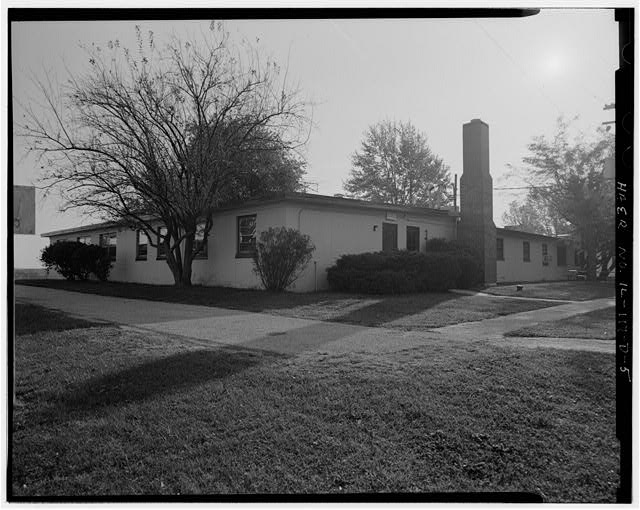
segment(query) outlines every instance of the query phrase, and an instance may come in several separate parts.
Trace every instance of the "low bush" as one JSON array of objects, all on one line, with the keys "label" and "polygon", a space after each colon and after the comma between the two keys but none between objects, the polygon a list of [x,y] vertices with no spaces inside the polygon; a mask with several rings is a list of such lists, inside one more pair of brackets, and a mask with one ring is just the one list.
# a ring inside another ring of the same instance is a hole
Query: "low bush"
[{"label": "low bush", "polygon": [[276,227],[263,231],[257,241],[253,259],[254,263],[254,271],[260,278],[265,288],[274,291],[283,291],[297,279],[309,262],[315,247],[309,237],[292,228]]},{"label": "low bush", "polygon": [[460,274],[456,282],[456,287],[466,289],[478,286],[482,281],[482,266],[480,262],[480,255],[477,250],[459,241],[452,241],[441,238],[434,238],[426,242],[426,253],[436,252],[449,254],[458,266],[460,270]]},{"label": "low bush", "polygon": [[338,259],[335,265],[329,268],[327,276],[330,287],[334,290],[380,294],[392,294],[435,291],[443,291],[453,288],[468,288],[478,285],[481,275],[481,267],[472,250],[458,243],[435,239],[427,243],[427,252],[421,253],[404,251],[367,253],[351,255],[344,255]]},{"label": "low bush", "polygon": [[53,269],[60,273],[66,280],[86,280],[92,274],[102,281],[107,280],[111,266],[111,261],[106,250],[97,245],[89,245],[74,241],[59,241],[44,248],[41,254],[41,261],[48,271]]}]

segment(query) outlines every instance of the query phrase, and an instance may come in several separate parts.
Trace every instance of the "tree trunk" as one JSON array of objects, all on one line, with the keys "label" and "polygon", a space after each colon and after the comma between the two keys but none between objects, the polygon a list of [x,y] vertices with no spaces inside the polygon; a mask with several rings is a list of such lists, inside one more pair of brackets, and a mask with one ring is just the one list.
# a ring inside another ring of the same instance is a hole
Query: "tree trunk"
[{"label": "tree trunk", "polygon": [[595,241],[591,233],[587,233],[585,237],[586,253],[586,277],[588,281],[595,281],[597,278],[596,270],[597,262],[597,249]]},{"label": "tree trunk", "polygon": [[[193,250],[194,234],[183,239],[182,243],[184,243],[184,250],[181,257],[177,257],[167,248],[167,256],[166,260],[172,273],[174,280],[174,286],[179,287],[190,287],[192,284],[191,280],[192,274]],[[180,246],[176,250],[180,250]]]},{"label": "tree trunk", "polygon": [[181,278],[180,284],[181,286],[188,287],[192,285],[191,279],[192,275],[192,257],[185,257]]}]

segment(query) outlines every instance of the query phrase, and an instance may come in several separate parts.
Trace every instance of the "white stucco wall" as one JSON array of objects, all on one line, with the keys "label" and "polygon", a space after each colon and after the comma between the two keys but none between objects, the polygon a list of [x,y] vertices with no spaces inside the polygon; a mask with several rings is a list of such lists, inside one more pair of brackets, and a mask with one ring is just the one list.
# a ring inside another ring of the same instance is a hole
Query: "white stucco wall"
[{"label": "white stucco wall", "polygon": [[401,213],[389,213],[382,211],[347,208],[329,208],[310,207],[300,204],[291,204],[286,207],[286,226],[297,229],[310,236],[316,247],[311,262],[291,289],[297,291],[310,291],[316,288],[320,290],[328,287],[326,271],[341,255],[378,251],[382,251],[382,223],[394,223],[398,225],[398,249],[406,249],[406,226],[415,226],[420,228],[420,250],[425,251],[425,231],[430,239],[438,237],[449,239],[455,239],[455,217],[446,217],[421,216]]},{"label": "white stucco wall", "polygon": [[[208,239],[208,258],[193,260],[193,284],[247,288],[261,288],[261,283],[253,271],[253,261],[249,258],[237,258],[237,217],[256,213],[257,235],[270,227],[285,226],[298,229],[310,236],[316,248],[312,260],[302,275],[290,290],[301,292],[312,291],[316,288],[327,289],[326,270],[340,255],[382,250],[382,222],[398,224],[398,249],[406,249],[406,226],[416,226],[420,228],[420,250],[425,250],[425,231],[430,239],[438,237],[455,240],[455,218],[448,216],[439,217],[389,213],[382,210],[312,206],[295,203],[277,203],[239,209],[223,212],[216,216]],[[140,283],[173,284],[173,277],[165,260],[156,260],[156,249],[149,244],[147,260],[136,260],[136,234],[131,229],[103,229],[52,236],[51,243],[61,239],[75,240],[80,236],[91,235],[91,243],[98,244],[100,234],[117,230],[117,254],[110,273],[110,280]]]},{"label": "white stucco wall", "polygon": [[[574,245],[567,242],[566,255],[567,266],[558,266],[557,251],[557,245],[565,242],[551,239],[545,240],[532,236],[528,238],[498,232],[497,237],[504,239],[504,260],[497,260],[497,282],[523,282],[544,281],[563,280],[567,279],[569,270],[575,269],[574,262]],[[523,241],[528,241],[530,245],[530,262],[523,262]],[[550,258],[549,263],[546,267],[543,263],[542,244],[547,243]]]}]

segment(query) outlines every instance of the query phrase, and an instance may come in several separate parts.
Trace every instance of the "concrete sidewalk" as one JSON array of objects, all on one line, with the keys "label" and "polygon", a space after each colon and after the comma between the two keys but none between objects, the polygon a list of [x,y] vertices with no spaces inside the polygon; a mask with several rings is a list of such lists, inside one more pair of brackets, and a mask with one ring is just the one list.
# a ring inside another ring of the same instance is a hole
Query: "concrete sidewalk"
[{"label": "concrete sidewalk", "polygon": [[27,302],[62,311],[71,315],[97,321],[121,324],[134,328],[185,337],[203,344],[234,346],[290,354],[305,352],[338,353],[360,352],[377,353],[391,352],[442,343],[488,341],[501,345],[511,345],[523,347],[551,347],[606,352],[610,344],[610,352],[614,352],[615,344],[576,339],[570,342],[562,341],[555,345],[548,339],[534,339],[529,341],[502,336],[506,332],[542,322],[555,320],[613,305],[615,301],[607,299],[568,304],[469,323],[464,323],[426,331],[408,331],[379,327],[369,327],[288,317],[211,307],[103,296],[38,287],[16,285],[15,290],[16,302]]},{"label": "concrete sidewalk", "polygon": [[17,285],[15,289],[15,297],[17,302],[27,302],[62,311],[70,315],[96,321],[120,324],[139,329],[180,336],[215,345],[223,345],[265,350],[286,354],[292,354],[308,351],[343,353],[356,351],[369,352],[389,352],[425,345],[425,333],[410,333],[384,328],[372,328],[347,324],[295,318],[211,307],[112,297],[38,287]]},{"label": "concrete sidewalk", "polygon": [[566,303],[551,307],[522,312],[479,321],[462,323],[435,329],[432,331],[449,336],[462,335],[469,337],[477,336],[490,337],[502,336],[504,333],[544,322],[554,321],[600,309],[615,306],[615,298],[605,298],[588,301]]}]

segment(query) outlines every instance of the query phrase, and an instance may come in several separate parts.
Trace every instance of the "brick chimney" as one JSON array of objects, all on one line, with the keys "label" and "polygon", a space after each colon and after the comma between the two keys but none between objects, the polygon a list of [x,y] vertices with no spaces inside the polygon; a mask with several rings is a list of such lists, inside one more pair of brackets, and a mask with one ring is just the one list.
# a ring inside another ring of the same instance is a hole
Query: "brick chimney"
[{"label": "brick chimney", "polygon": [[492,178],[490,174],[489,151],[489,126],[479,119],[474,119],[463,125],[463,171],[460,181],[460,196],[461,218],[459,233],[460,240],[476,249],[481,260],[483,271],[483,282],[487,286],[496,284],[496,229],[493,219],[493,191]]}]

